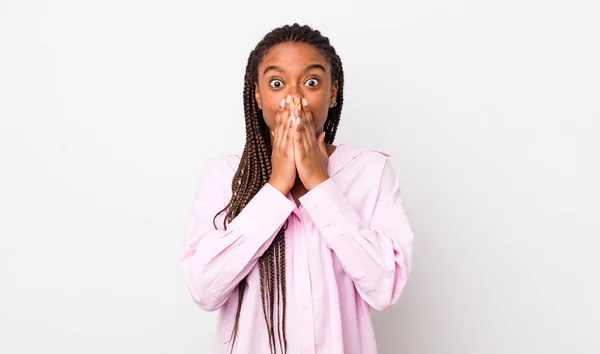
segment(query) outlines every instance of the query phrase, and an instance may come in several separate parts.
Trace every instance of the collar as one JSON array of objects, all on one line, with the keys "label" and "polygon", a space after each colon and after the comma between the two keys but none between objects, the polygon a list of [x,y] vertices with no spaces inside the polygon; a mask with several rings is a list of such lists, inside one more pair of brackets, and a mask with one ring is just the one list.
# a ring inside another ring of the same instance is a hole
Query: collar
[{"label": "collar", "polygon": [[328,169],[328,173],[331,178],[338,172],[342,169],[355,158],[360,155],[361,151],[350,146],[344,143],[340,143],[329,158]]}]

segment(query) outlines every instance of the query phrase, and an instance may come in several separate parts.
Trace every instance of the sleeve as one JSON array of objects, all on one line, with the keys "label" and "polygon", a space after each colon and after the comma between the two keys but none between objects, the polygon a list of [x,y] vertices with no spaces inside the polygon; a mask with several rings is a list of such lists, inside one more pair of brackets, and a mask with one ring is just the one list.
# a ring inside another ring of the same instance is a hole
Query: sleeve
[{"label": "sleeve", "polygon": [[407,219],[395,173],[388,158],[386,158],[378,191],[377,200],[370,220],[363,220],[358,214],[331,178],[325,181],[299,199],[307,210],[316,227],[326,241],[328,247],[333,250],[344,270],[352,280],[360,296],[373,308],[379,311],[386,310],[398,300],[411,270],[413,233]]},{"label": "sleeve", "polygon": [[184,248],[180,260],[180,267],[192,297],[201,308],[207,311],[213,311],[221,307],[227,300],[241,280],[248,274],[258,261],[259,257],[267,250],[281,227],[296,206],[287,198],[268,182],[249,202],[246,206],[227,226],[227,230],[214,229],[213,218],[230,200],[227,191],[231,184],[231,179],[224,178],[229,167],[224,167],[224,163],[217,158],[212,160],[204,169],[193,200],[186,227]]}]

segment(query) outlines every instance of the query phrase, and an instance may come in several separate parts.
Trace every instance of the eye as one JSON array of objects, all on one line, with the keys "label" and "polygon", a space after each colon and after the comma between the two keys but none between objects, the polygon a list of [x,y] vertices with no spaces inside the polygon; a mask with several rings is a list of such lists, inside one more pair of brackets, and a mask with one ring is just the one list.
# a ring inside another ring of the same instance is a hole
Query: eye
[{"label": "eye", "polygon": [[269,82],[271,83],[269,83],[272,88],[281,88],[283,85],[284,84],[280,81],[282,80],[274,79]]},{"label": "eye", "polygon": [[308,79],[305,84],[306,85],[310,87],[314,87],[318,86],[319,82],[317,79],[311,78],[312,79]]}]

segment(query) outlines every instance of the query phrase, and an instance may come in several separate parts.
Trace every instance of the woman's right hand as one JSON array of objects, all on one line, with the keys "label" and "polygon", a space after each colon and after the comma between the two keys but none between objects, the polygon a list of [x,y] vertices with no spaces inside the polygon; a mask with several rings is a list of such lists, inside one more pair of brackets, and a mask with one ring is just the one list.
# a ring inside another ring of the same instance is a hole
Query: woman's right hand
[{"label": "woman's right hand", "polygon": [[295,183],[297,173],[296,171],[293,136],[293,125],[290,117],[293,112],[295,116],[298,110],[296,108],[297,104],[289,94],[286,99],[282,99],[276,114],[276,127],[271,131],[272,139],[272,155],[271,160],[272,170],[269,182],[268,183],[278,189],[282,194],[287,195]]}]

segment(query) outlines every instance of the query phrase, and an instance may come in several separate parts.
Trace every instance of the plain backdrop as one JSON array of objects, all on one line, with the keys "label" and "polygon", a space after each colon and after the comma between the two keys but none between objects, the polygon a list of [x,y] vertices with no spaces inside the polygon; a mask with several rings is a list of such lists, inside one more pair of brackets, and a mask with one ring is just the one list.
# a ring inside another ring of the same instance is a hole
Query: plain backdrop
[{"label": "plain backdrop", "polygon": [[415,235],[413,273],[400,302],[387,312],[373,314],[380,354],[600,354],[599,216],[600,44],[599,7],[595,1],[487,0],[426,0],[407,2],[251,1],[231,3],[174,0],[34,1],[0,0],[0,353],[5,354],[131,354],[174,354],[213,353],[217,313],[205,313],[191,301],[178,267],[185,223],[200,172],[209,157],[240,150],[244,143],[242,88],[247,56],[263,35],[278,26],[297,22],[313,26],[329,37],[343,60],[346,82],[343,115],[336,141],[391,152]]}]

